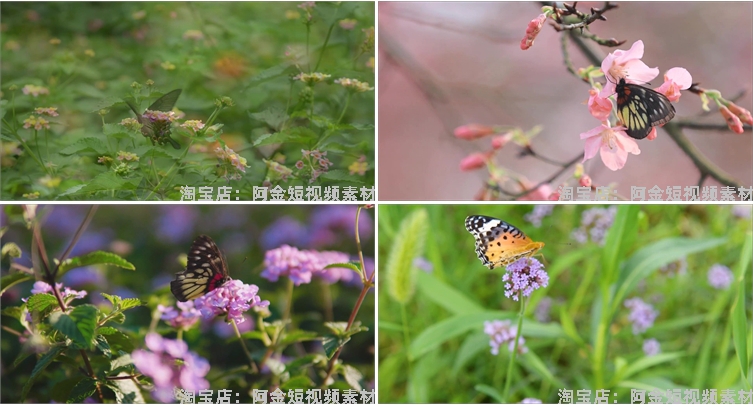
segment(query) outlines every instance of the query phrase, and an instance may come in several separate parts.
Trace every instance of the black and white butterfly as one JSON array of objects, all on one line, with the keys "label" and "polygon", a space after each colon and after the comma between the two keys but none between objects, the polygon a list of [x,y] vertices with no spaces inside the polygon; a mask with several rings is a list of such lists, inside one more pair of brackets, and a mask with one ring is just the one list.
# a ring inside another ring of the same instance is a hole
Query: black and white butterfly
[{"label": "black and white butterfly", "polygon": [[[131,99],[123,99],[135,114],[137,121],[142,124],[141,133],[153,142],[162,145],[169,143],[176,149],[180,149],[180,144],[170,137],[171,131],[171,123],[152,122],[139,113],[137,107]],[[171,112],[175,104],[182,91],[181,89],[176,89],[165,94],[159,98],[146,109],[152,111]]]},{"label": "black and white butterfly", "polygon": [[193,242],[188,253],[187,269],[176,274],[176,279],[170,282],[171,291],[178,301],[183,302],[197,298],[219,287],[229,280],[228,268],[224,257],[215,243],[209,236],[200,235]]},{"label": "black and white butterfly", "polygon": [[617,115],[626,130],[627,135],[635,139],[645,139],[655,126],[666,124],[675,116],[675,109],[668,98],[657,91],[635,84],[628,83],[621,77],[616,87],[617,99]]}]

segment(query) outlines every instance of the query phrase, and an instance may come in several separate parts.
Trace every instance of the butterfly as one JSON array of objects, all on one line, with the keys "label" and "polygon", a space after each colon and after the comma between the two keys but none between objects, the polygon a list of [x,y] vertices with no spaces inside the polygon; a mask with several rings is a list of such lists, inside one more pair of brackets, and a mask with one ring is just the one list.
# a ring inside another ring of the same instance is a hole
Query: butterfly
[{"label": "butterfly", "polygon": [[171,291],[178,301],[183,302],[197,298],[217,288],[230,279],[226,262],[224,257],[215,243],[209,236],[200,235],[193,242],[189,250],[186,270],[176,273],[176,279],[170,282]]},{"label": "butterfly", "polygon": [[[144,136],[151,139],[153,143],[156,142],[162,145],[167,141],[176,149],[180,149],[180,144],[170,137],[170,131],[171,123],[165,123],[158,121],[153,122],[138,112],[136,105],[130,99],[123,99],[126,103],[136,115],[136,118],[142,125],[141,131]],[[168,112],[172,110],[176,102],[182,91],[181,89],[177,89],[163,95],[148,107],[147,110],[154,111]]]},{"label": "butterfly", "polygon": [[544,242],[534,242],[515,226],[495,218],[478,215],[467,216],[465,223],[465,227],[475,238],[476,253],[485,266],[490,269],[509,265],[524,257],[531,257],[544,247]]},{"label": "butterfly", "polygon": [[619,119],[626,128],[627,135],[635,139],[644,139],[651,131],[652,127],[665,124],[671,120],[675,115],[675,109],[667,97],[660,93],[651,89],[634,84],[626,83],[625,79],[621,78],[616,86],[617,100],[617,114]]}]

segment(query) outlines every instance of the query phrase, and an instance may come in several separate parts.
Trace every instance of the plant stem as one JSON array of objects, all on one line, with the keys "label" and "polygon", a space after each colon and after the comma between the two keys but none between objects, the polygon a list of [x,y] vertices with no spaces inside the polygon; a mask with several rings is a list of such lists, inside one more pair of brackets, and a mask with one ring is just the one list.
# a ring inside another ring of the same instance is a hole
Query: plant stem
[{"label": "plant stem", "polygon": [[253,371],[258,373],[258,369],[247,347],[243,338],[242,337],[235,321],[235,319],[231,319],[231,322],[236,335],[238,338],[243,350],[249,361]]},{"label": "plant stem", "polygon": [[151,196],[158,190],[163,181],[167,178],[178,164],[184,159],[188,152],[194,141],[194,138],[191,138],[191,140],[187,146],[185,150],[177,161],[173,163],[173,164],[166,174],[150,192],[145,199],[147,202]]},{"label": "plant stem", "polygon": [[292,280],[288,279],[286,295],[286,306],[283,318],[284,327],[286,327],[290,320],[292,310],[293,300],[293,289],[294,285]]},{"label": "plant stem", "polygon": [[318,59],[313,72],[316,72],[322,60],[324,53],[326,49],[334,27],[337,22],[336,17],[339,10],[339,6],[336,6],[335,11],[333,17],[333,22],[330,26],[326,37],[323,45]]},{"label": "plant stem", "polygon": [[506,403],[510,403],[509,396],[508,398],[510,383],[511,385],[513,367],[515,360],[518,348],[518,344],[520,337],[522,333],[522,323],[524,315],[525,307],[525,301],[522,292],[518,292],[518,297],[521,303],[521,309],[519,313],[516,333],[513,350],[510,356],[505,383],[503,394],[503,398]]},{"label": "plant stem", "polygon": [[345,104],[341,113],[341,114],[336,123],[339,124],[342,120],[349,106],[350,99],[352,94],[352,91],[348,90],[347,93],[346,103]]}]

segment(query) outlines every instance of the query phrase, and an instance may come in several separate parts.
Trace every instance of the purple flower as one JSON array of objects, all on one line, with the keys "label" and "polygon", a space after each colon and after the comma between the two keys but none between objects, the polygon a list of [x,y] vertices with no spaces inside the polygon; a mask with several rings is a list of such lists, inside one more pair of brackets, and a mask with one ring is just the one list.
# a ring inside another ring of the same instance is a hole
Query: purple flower
[{"label": "purple flower", "polygon": [[732,271],[727,267],[720,264],[714,264],[709,270],[707,275],[708,281],[711,287],[715,288],[720,290],[729,288],[734,278]]},{"label": "purple flower", "polygon": [[659,342],[655,339],[652,338],[644,340],[643,345],[643,351],[646,356],[653,356],[659,354],[661,351]]},{"label": "purple flower", "polygon": [[571,235],[573,239],[582,244],[587,242],[589,239],[593,242],[603,246],[607,232],[612,225],[617,211],[617,206],[611,206],[607,208],[593,208],[586,210],[582,214],[580,227],[574,230]]},{"label": "purple flower", "polygon": [[[196,391],[210,388],[209,384],[205,377],[210,367],[208,362],[195,353],[188,350],[187,344],[183,341],[166,339],[155,333],[150,333],[145,337],[145,342],[149,351],[140,349],[134,350],[131,356],[135,367],[143,374],[153,379],[155,387],[153,397],[159,401],[165,403],[172,402],[174,398],[174,388],[178,387],[190,391]],[[175,359],[183,359],[183,364],[178,365]]]},{"label": "purple flower", "polygon": [[349,257],[346,253],[330,251],[319,252],[312,250],[300,250],[287,244],[275,249],[269,250],[265,253],[264,269],[260,275],[273,282],[278,280],[282,275],[289,278],[297,285],[310,283],[314,275],[320,277],[329,282],[335,282],[346,276],[340,271],[323,270],[325,266],[335,263],[344,263],[349,261]]},{"label": "purple flower", "polygon": [[432,273],[433,271],[433,264],[425,258],[423,257],[416,257],[413,262],[413,266],[427,273]]},{"label": "purple flower", "polygon": [[554,205],[535,205],[533,211],[525,215],[523,218],[537,228],[541,226],[543,218],[544,218],[552,213]]},{"label": "purple flower", "polygon": [[542,265],[537,259],[531,258],[523,258],[507,266],[507,272],[503,275],[502,280],[505,284],[505,297],[511,297],[517,302],[519,293],[522,292],[523,296],[528,297],[536,289],[548,286],[549,277]]},{"label": "purple flower", "polygon": [[294,218],[285,216],[278,219],[263,231],[260,240],[260,244],[264,250],[274,249],[284,244],[300,246],[305,246],[308,233],[305,226]]},{"label": "purple flower", "polygon": [[736,205],[732,207],[732,212],[735,217],[740,218],[746,219],[751,217],[753,213],[753,208],[749,205]]},{"label": "purple flower", "polygon": [[[87,296],[87,291],[77,291],[72,289],[68,287],[63,288],[63,283],[56,283],[56,287],[60,292],[64,301],[70,298],[70,300],[83,298]],[[31,290],[32,294],[48,293],[52,295],[53,289],[51,285],[43,281],[36,281],[33,286]],[[22,298],[22,302],[26,302],[29,298]]]},{"label": "purple flower", "polygon": [[102,273],[99,269],[90,266],[86,267],[73,269],[63,275],[62,280],[66,284],[75,287],[80,287],[88,285],[101,285],[105,283],[105,279]]},{"label": "purple flower", "polygon": [[231,280],[218,288],[194,300],[195,308],[201,312],[202,316],[206,319],[211,319],[218,315],[222,315],[227,314],[229,320],[235,320],[237,324],[243,323],[245,320],[242,314],[255,306],[266,307],[269,305],[269,301],[262,301],[257,294],[259,290],[258,286],[251,284],[245,284],[239,280]]},{"label": "purple flower", "polygon": [[645,331],[652,326],[659,313],[651,305],[646,303],[639,298],[633,298],[625,301],[625,306],[631,310],[628,319],[632,324],[632,330],[634,335],[637,335]]},{"label": "purple flower", "polygon": [[[512,352],[514,348],[514,343],[517,332],[517,327],[511,325],[510,320],[493,320],[493,321],[484,321],[484,333],[490,336],[490,341],[491,353],[495,355],[499,354],[499,348],[506,343],[510,352]],[[529,350],[525,346],[525,340],[521,334],[518,340],[518,353],[521,354],[525,353]]]},{"label": "purple flower", "polygon": [[189,301],[185,302],[177,302],[178,310],[171,306],[167,307],[158,304],[158,309],[162,314],[161,319],[174,328],[187,330],[189,328],[197,322],[201,316],[201,312],[194,308],[194,301]]},{"label": "purple flower", "polygon": [[171,243],[176,243],[181,242],[192,235],[195,223],[199,215],[196,207],[185,205],[171,205],[167,206],[162,206],[161,211],[156,228],[158,237],[162,239],[165,239]]},{"label": "purple flower", "polygon": [[545,323],[550,321],[550,314],[551,308],[553,301],[550,297],[543,297],[539,302],[534,312],[534,317],[538,322]]},{"label": "purple flower", "polygon": [[669,263],[666,265],[659,268],[659,272],[666,275],[667,277],[672,278],[677,275],[685,275],[687,272],[687,262],[686,258],[680,258],[682,259]]},{"label": "purple flower", "polygon": [[542,401],[538,399],[534,398],[525,398],[519,403],[522,404],[542,404]]}]

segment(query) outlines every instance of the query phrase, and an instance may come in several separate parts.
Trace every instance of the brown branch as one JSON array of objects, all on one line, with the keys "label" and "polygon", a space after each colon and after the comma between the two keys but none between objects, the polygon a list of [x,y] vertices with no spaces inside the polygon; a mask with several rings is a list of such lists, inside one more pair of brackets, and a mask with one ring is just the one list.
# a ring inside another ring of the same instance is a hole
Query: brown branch
[{"label": "brown branch", "polygon": [[[727,124],[721,123],[704,123],[688,120],[675,120],[674,123],[678,126],[682,128],[695,129],[704,130],[708,130],[729,131]],[[743,125],[743,130],[750,133],[753,129],[750,125]]]},{"label": "brown branch", "polygon": [[[612,9],[618,8],[618,5],[606,1],[604,7],[600,9],[596,8],[591,8],[591,14],[587,15],[581,12],[576,9],[577,1],[572,6],[567,3],[562,4],[565,9],[555,8],[554,21],[552,24],[557,31],[581,29],[586,28],[592,23],[598,20],[606,21],[607,19],[602,15]],[[580,19],[580,22],[571,24],[564,24],[562,17],[565,16],[574,16]]]}]

